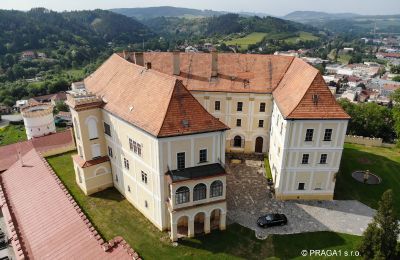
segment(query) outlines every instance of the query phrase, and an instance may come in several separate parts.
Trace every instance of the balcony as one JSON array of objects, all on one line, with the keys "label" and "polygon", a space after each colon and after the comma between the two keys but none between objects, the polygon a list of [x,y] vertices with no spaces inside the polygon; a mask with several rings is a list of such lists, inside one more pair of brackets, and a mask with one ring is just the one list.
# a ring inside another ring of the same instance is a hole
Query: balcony
[{"label": "balcony", "polygon": [[173,183],[184,181],[193,180],[212,177],[226,174],[226,172],[222,164],[218,163],[213,163],[215,164],[210,164],[199,166],[194,167],[186,168],[182,170],[168,170],[168,174],[170,178],[170,181]]}]

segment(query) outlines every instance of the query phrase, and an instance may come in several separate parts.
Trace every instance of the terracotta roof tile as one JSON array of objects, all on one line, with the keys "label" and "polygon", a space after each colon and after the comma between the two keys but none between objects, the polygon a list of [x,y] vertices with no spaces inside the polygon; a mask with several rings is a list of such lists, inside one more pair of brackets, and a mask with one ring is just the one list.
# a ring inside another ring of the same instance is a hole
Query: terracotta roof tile
[{"label": "terracotta roof tile", "polygon": [[[295,58],[280,82],[277,88],[273,91],[273,96],[281,113],[285,118],[296,119],[348,119],[350,118],[344,111],[336,101],[326,84],[322,76],[317,69],[309,65],[300,59]],[[316,104],[314,104],[313,95],[317,95],[318,99]]]},{"label": "terracotta roof tile", "polygon": [[[173,135],[178,133],[191,134],[212,131],[219,131],[227,129],[224,124],[210,115],[183,86],[176,78],[156,71],[152,69],[148,70],[142,67],[132,63],[115,54],[114,54],[97,70],[91,75],[85,79],[85,86],[87,90],[96,95],[102,97],[105,104],[103,108],[113,114],[120,117],[134,125],[155,136],[162,137]],[[184,127],[182,122],[185,119],[189,121],[188,127]]]},{"label": "terracotta roof tile", "polygon": [[18,152],[19,152],[23,155],[30,151],[32,148],[36,148],[40,152],[45,152],[50,150],[59,148],[73,144],[74,142],[72,131],[71,129],[65,131],[41,137],[31,139],[31,140],[4,146],[0,146],[0,172],[7,169],[19,159]]},{"label": "terracotta roof tile", "polygon": [[[208,53],[180,53],[180,68],[181,74],[176,78],[181,79],[186,88],[190,90],[198,90],[230,92],[271,93],[279,82],[292,61],[293,57],[270,55],[244,54],[218,53],[218,77],[211,81],[211,64],[212,54]],[[169,75],[173,75],[173,53],[169,52],[145,52],[143,61],[151,63],[152,68]],[[247,81],[245,85],[244,81]]]},{"label": "terracotta roof tile", "polygon": [[47,163],[36,150],[34,148],[23,156],[24,166],[17,162],[2,174],[2,187],[7,203],[7,211],[11,213],[12,223],[15,227],[19,236],[23,252],[29,259],[132,259],[121,240],[110,250],[106,252],[103,249],[103,242],[94,229],[90,230],[91,224],[76,206],[76,204]]},{"label": "terracotta roof tile", "polygon": [[105,156],[94,159],[87,161],[86,161],[81,157],[77,154],[73,156],[72,155],[73,160],[82,168],[84,168],[99,164],[105,162],[109,161],[109,157],[107,156]]}]

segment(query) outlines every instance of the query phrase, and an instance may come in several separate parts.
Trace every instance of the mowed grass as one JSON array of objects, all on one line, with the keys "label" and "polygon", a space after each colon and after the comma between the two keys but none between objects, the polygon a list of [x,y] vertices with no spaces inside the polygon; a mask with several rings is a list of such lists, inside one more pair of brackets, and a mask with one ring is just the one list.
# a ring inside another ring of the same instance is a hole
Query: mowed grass
[{"label": "mowed grass", "polygon": [[285,40],[288,44],[289,43],[293,44],[298,42],[299,41],[314,41],[319,39],[320,38],[316,36],[311,33],[307,32],[301,32],[300,31],[299,36],[295,37],[291,37]]},{"label": "mowed grass", "polygon": [[90,196],[85,196],[76,184],[74,174],[71,156],[73,152],[47,158],[49,163],[66,186],[72,195],[104,238],[108,241],[116,236],[121,236],[145,259],[264,259],[275,256],[284,259],[299,257],[302,249],[330,249],[355,250],[355,244],[359,241],[360,237],[328,232],[321,232],[292,235],[271,236],[264,240],[256,239],[254,232],[237,224],[230,224],[225,232],[215,231],[208,235],[199,238],[182,240],[177,247],[172,246],[167,232],[161,232],[137,210],[114,188],[106,190]]},{"label": "mowed grass", "polygon": [[[393,190],[394,198],[394,205],[397,212],[400,216],[400,149],[393,148],[370,147],[351,144],[345,144],[345,147],[342,158],[341,165],[337,178],[335,190],[335,199],[353,199],[358,200],[376,209],[381,196],[386,190],[391,189]],[[368,185],[358,182],[352,178],[351,173],[356,170],[369,170],[380,177],[383,181],[378,185]]]},{"label": "mowed grass", "polygon": [[3,128],[0,128],[0,146],[8,145],[11,144],[16,143],[20,141],[24,141],[28,139],[27,138],[25,130],[24,125],[9,125]]},{"label": "mowed grass", "polygon": [[225,42],[226,45],[235,45],[239,46],[240,49],[245,50],[247,49],[250,44],[256,44],[262,41],[267,35],[267,33],[254,32],[245,36],[245,37],[233,39]]}]

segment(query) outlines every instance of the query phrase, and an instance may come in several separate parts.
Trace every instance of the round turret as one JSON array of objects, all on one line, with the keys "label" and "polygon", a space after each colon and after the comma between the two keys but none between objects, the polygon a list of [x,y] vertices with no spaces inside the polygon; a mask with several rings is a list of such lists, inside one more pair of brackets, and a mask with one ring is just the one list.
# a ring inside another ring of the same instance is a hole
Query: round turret
[{"label": "round turret", "polygon": [[27,136],[28,140],[33,138],[55,133],[56,131],[53,114],[53,106],[50,104],[40,104],[36,105],[33,105],[25,107],[21,109],[21,113],[23,118]]}]

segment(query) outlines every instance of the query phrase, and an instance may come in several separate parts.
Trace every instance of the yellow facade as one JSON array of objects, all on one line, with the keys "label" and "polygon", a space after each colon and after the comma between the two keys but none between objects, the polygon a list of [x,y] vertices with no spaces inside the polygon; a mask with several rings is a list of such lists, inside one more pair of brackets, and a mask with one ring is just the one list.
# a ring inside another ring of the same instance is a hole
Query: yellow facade
[{"label": "yellow facade", "polygon": [[[262,149],[258,152],[267,153],[269,148],[269,133],[272,109],[272,95],[267,93],[258,94],[254,93],[238,93],[218,92],[192,91],[193,96],[205,107],[207,111],[231,128],[227,131],[226,146],[226,152],[247,153],[252,153],[256,152],[256,138],[262,138]],[[242,145],[235,148],[234,141],[235,136],[240,136],[242,139]],[[242,102],[242,109],[238,112],[239,103]],[[238,126],[238,118],[240,121],[240,126]],[[262,125],[259,124],[262,119]],[[219,110],[215,108],[219,106]]]}]

